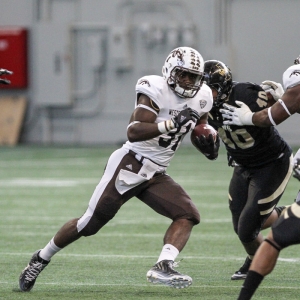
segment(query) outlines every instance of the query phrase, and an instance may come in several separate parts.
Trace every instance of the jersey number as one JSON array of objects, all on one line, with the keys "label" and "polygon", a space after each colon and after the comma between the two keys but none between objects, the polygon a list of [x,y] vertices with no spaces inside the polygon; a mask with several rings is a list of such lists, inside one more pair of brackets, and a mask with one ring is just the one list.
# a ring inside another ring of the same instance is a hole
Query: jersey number
[{"label": "jersey number", "polygon": [[228,138],[224,129],[219,127],[218,132],[220,137],[226,145],[230,148],[235,149],[236,147],[235,145],[242,149],[246,149],[251,147],[253,146],[255,141],[249,133],[245,128],[238,129],[234,131],[226,131],[230,134],[230,138]]},{"label": "jersey number", "polygon": [[[255,142],[254,140],[248,131],[244,128],[238,129],[234,131],[226,131],[230,134],[230,138],[228,137],[227,136],[225,131],[223,128],[219,128],[218,131],[220,137],[227,146],[235,150],[236,146],[242,149],[246,149],[251,147],[253,146]],[[266,94],[263,90],[258,92],[258,97],[256,101],[257,105],[262,108],[267,106],[267,103],[268,99]]]},{"label": "jersey number", "polygon": [[[159,138],[159,146],[166,148],[168,147],[173,143],[172,147],[170,149],[175,152],[179,144],[182,140],[186,134],[190,130],[191,126],[191,124],[190,124],[186,127],[178,128],[176,131],[177,132],[171,132],[167,134],[168,138],[167,139],[162,137]],[[180,132],[181,130],[183,128],[185,129],[185,132],[184,132]],[[178,134],[179,132],[181,134]]]}]

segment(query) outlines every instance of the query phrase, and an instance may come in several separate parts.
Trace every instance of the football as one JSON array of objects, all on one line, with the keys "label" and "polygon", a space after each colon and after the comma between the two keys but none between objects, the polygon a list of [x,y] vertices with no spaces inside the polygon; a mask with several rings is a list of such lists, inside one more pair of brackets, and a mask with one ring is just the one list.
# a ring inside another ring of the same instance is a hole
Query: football
[{"label": "football", "polygon": [[197,148],[197,147],[194,142],[196,136],[198,136],[204,135],[207,139],[210,133],[211,134],[212,134],[214,141],[216,141],[217,133],[217,132],[211,125],[207,124],[198,124],[191,133],[191,134],[190,138],[193,145]]}]

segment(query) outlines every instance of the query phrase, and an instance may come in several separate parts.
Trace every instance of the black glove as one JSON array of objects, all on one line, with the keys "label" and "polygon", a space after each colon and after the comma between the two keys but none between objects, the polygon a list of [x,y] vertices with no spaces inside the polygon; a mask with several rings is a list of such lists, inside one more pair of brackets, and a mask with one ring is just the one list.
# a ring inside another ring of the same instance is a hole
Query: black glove
[{"label": "black glove", "polygon": [[217,159],[218,155],[218,152],[220,144],[220,140],[218,135],[217,135],[215,143],[213,137],[210,133],[207,139],[202,134],[200,137],[196,137],[195,143],[198,148],[208,159],[213,160]]},{"label": "black glove", "polygon": [[173,121],[175,128],[179,128],[185,125],[189,122],[196,123],[200,118],[200,116],[197,111],[194,110],[190,108],[185,108],[187,109],[182,110],[179,114],[171,119]]},{"label": "black glove", "polygon": [[293,177],[298,179],[300,182],[300,159],[297,159],[297,160],[293,168]]},{"label": "black glove", "polygon": [[235,163],[233,158],[231,158],[233,157],[228,154],[227,155],[228,161],[228,166],[230,167],[234,167],[234,163]]},{"label": "black glove", "polygon": [[[5,69],[0,69],[0,76],[4,74],[9,75],[13,74],[14,73]],[[11,82],[9,80],[0,78],[0,84],[10,84]]]}]

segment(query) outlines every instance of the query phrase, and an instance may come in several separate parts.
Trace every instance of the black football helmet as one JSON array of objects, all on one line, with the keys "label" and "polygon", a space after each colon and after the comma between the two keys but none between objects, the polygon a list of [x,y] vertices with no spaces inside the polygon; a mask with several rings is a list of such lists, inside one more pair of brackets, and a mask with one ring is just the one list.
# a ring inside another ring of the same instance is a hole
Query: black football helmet
[{"label": "black football helmet", "polygon": [[232,76],[231,71],[223,62],[215,60],[209,60],[204,62],[204,75],[202,80],[211,88],[214,88],[218,92],[216,100],[214,102],[214,106],[219,106],[225,101],[229,94],[232,88]]},{"label": "black football helmet", "polygon": [[294,64],[300,64],[300,55],[295,59]]}]

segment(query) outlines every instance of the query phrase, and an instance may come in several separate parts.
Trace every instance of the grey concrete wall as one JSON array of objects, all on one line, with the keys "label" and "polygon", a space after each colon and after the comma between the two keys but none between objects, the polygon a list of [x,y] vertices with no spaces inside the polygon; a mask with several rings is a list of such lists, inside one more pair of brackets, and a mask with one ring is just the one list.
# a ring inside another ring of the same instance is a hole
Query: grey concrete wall
[{"label": "grey concrete wall", "polygon": [[[22,90],[0,90],[0,95],[25,95],[28,100],[28,107],[21,138],[22,143],[65,144],[87,144],[120,143],[126,140],[126,127],[134,105],[135,93],[134,89],[136,81],[143,75],[156,74],[160,75],[163,63],[167,55],[173,48],[182,45],[196,47],[205,59],[219,59],[229,65],[236,81],[250,81],[258,83],[267,79],[281,82],[283,72],[300,52],[298,11],[300,11],[300,1],[290,0],[188,0],[182,1],[170,0],[18,0],[1,0],[0,26],[15,25],[27,27],[29,31],[29,88]],[[294,116],[277,128],[291,145],[300,145],[299,116]]]}]

